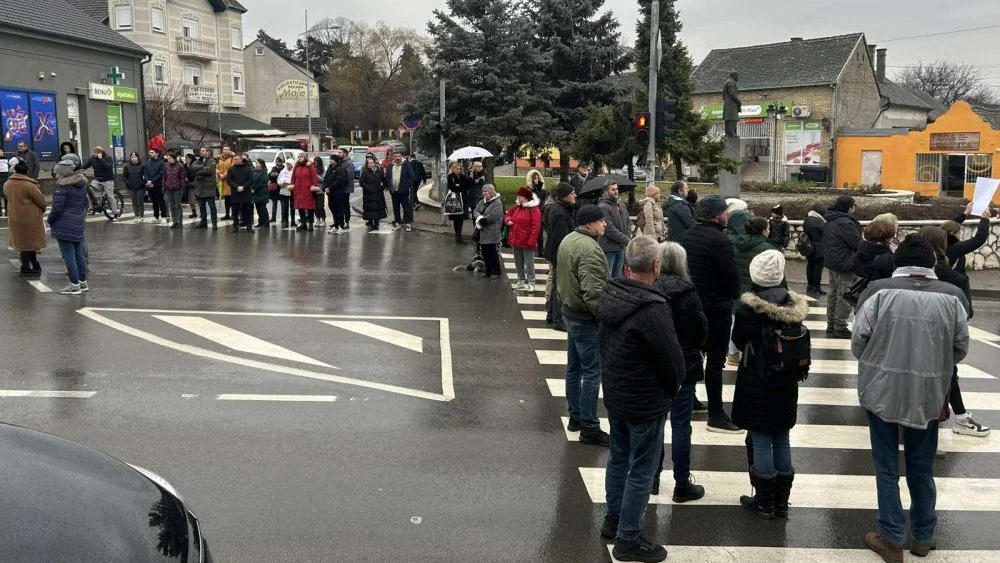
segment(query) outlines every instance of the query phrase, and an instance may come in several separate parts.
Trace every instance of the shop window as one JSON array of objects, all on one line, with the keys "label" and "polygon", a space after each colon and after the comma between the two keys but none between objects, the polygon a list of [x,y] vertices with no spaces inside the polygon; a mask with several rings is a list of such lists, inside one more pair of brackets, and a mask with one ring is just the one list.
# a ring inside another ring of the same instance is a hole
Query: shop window
[{"label": "shop window", "polygon": [[161,8],[155,7],[151,9],[151,28],[153,32],[164,33],[165,29],[164,25],[164,10]]},{"label": "shop window", "polygon": [[122,4],[114,7],[116,29],[121,30],[130,30],[133,28],[131,4]]},{"label": "shop window", "polygon": [[940,184],[941,178],[941,165],[942,159],[940,154],[924,153],[916,154],[915,177],[915,183],[925,183]]},{"label": "shop window", "polygon": [[992,177],[992,154],[971,154],[966,156],[965,183],[970,184],[976,183],[977,179],[981,177]]}]

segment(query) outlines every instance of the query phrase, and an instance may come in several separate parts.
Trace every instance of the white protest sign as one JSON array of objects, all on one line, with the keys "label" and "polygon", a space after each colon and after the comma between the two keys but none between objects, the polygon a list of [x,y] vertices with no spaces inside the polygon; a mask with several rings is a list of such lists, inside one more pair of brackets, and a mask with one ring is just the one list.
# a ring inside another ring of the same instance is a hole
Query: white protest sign
[{"label": "white protest sign", "polygon": [[978,218],[989,206],[1000,184],[1000,179],[994,179],[982,177],[977,179],[972,201],[973,205],[971,215]]}]

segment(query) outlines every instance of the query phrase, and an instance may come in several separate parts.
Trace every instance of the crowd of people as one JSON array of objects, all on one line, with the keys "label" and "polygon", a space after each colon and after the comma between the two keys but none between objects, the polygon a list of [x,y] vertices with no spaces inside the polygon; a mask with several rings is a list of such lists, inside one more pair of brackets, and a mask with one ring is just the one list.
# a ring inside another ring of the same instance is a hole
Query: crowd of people
[{"label": "crowd of people", "polygon": [[[541,209],[542,243],[534,245],[549,262],[553,290],[547,294],[547,324],[567,333],[566,397],[570,431],[579,432],[580,443],[609,447],[605,481],[607,512],[600,529],[602,537],[615,540],[614,557],[622,561],[663,561],[667,551],[643,535],[642,517],[650,495],[658,495],[666,453],[663,433],[669,415],[674,503],[698,501],[706,491],[691,478],[692,413],[708,412],[707,431],[746,435],[749,480],[753,493],[738,499],[747,510],[765,519],[788,518],[795,474],[789,433],[797,419],[799,383],[809,376],[812,337],[804,323],[810,311],[809,298],[822,294],[821,280],[810,277],[807,296],[788,289],[784,253],[792,231],[782,209],[776,206],[768,217],[753,217],[743,201],[710,196],[694,204],[684,182],[676,182],[663,202],[658,190],[648,189],[633,226],[613,182],[607,183],[597,204],[577,205],[577,191],[571,183],[559,183]],[[815,253],[809,256],[811,273],[828,257],[827,267],[845,274],[831,281],[827,338],[848,338],[859,363],[859,402],[868,415],[879,512],[878,531],[867,534],[863,541],[886,561],[902,561],[904,548],[919,556],[936,547],[933,474],[939,423],[954,413],[954,433],[987,437],[990,429],[974,421],[962,404],[956,368],[967,352],[972,306],[961,257],[978,247],[985,224],[970,243],[956,237],[965,215],[941,227],[928,227],[898,243],[895,217],[881,216],[862,230],[853,215],[854,200],[842,196],[829,211],[815,206],[804,229]],[[897,436],[902,432],[912,504],[909,537],[898,491]],[[527,217],[518,244],[532,238],[537,197],[528,180],[512,215]],[[722,395],[723,368],[728,360],[738,366],[731,415],[725,412]],[[611,432],[601,430],[596,409],[602,387]],[[704,380],[708,405],[695,398],[695,386]],[[855,288],[857,299],[839,309],[842,295]],[[852,332],[846,316],[857,310]],[[844,256],[846,244],[854,240],[849,258]],[[857,227],[853,239],[844,221]]]}]

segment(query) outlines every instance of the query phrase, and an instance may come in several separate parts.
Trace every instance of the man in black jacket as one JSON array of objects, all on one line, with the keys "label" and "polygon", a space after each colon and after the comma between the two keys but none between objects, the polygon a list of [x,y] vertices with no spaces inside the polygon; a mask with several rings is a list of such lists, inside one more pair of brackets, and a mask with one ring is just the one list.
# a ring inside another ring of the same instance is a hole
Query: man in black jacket
[{"label": "man in black jacket", "polygon": [[420,206],[417,196],[417,192],[428,178],[425,166],[416,157],[415,153],[410,153],[407,158],[412,171],[412,184],[409,193],[412,210],[418,210]]},{"label": "man in black jacket", "polygon": [[657,241],[651,236],[639,236],[628,243],[625,260],[631,271],[629,278],[612,280],[605,287],[599,302],[600,345],[604,399],[610,422],[610,451],[606,468],[606,491],[607,513],[601,528],[601,535],[608,539],[617,538],[612,554],[617,560],[662,562],[667,556],[666,549],[642,537],[642,519],[663,447],[665,418],[685,373],[683,354],[677,338],[668,298],[653,287],[661,269],[662,257]]},{"label": "man in black jacket", "polygon": [[562,317],[561,309],[556,288],[556,268],[558,249],[563,239],[575,229],[576,193],[571,185],[567,183],[559,183],[555,191],[555,201],[545,206],[542,224],[545,234],[545,243],[542,249],[542,257],[550,262],[550,280],[552,288],[547,304],[547,319],[553,326],[555,330],[566,332],[566,327]]},{"label": "man in black jacket", "polygon": [[340,155],[336,159],[336,166],[332,171],[328,170],[324,180],[324,188],[329,196],[334,225],[328,230],[328,234],[335,234],[346,233],[349,229],[348,223],[350,216],[350,195],[353,191],[353,162],[348,158],[344,157],[345,152],[342,148]]},{"label": "man in black jacket", "polygon": [[679,180],[671,186],[671,193],[664,205],[664,213],[667,223],[667,237],[670,242],[681,242],[689,229],[695,225],[694,206],[687,199],[689,189],[686,182]]},{"label": "man in black jacket", "polygon": [[[115,193],[114,176],[114,163],[111,157],[105,153],[104,149],[99,146],[95,146],[91,157],[87,162],[83,164],[82,169],[93,168],[94,172],[94,177],[91,185],[100,188],[94,192],[88,191],[92,204],[96,206],[98,202],[96,198],[102,195],[106,197],[110,204],[113,217],[118,215],[117,202],[114,197]],[[108,220],[113,222],[113,218]]]},{"label": "man in black jacket", "polygon": [[853,215],[855,207],[854,199],[849,196],[839,196],[833,207],[826,212],[823,238],[824,250],[824,264],[828,271],[829,283],[829,291],[827,303],[827,336],[831,338],[850,339],[851,333],[846,326],[851,309],[850,303],[843,299],[843,294],[854,284],[853,260],[861,240],[861,225]]},{"label": "man in black jacket", "polygon": [[737,434],[744,432],[733,424],[723,407],[722,394],[722,374],[728,352],[732,322],[733,302],[740,297],[741,287],[740,275],[736,264],[733,245],[724,233],[728,220],[727,204],[720,196],[710,196],[701,201],[701,216],[696,225],[689,230],[681,242],[687,253],[691,278],[695,285],[709,324],[709,332],[705,347],[707,359],[705,371],[705,385],[708,398],[708,431]]}]

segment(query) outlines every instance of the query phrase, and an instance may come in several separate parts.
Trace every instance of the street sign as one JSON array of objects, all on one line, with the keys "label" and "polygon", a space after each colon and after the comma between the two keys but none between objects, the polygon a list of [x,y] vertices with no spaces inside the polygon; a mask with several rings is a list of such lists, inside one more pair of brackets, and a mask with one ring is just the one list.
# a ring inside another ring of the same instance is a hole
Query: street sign
[{"label": "street sign", "polygon": [[420,128],[422,122],[420,118],[410,117],[403,120],[402,124],[407,130],[412,131]]}]

